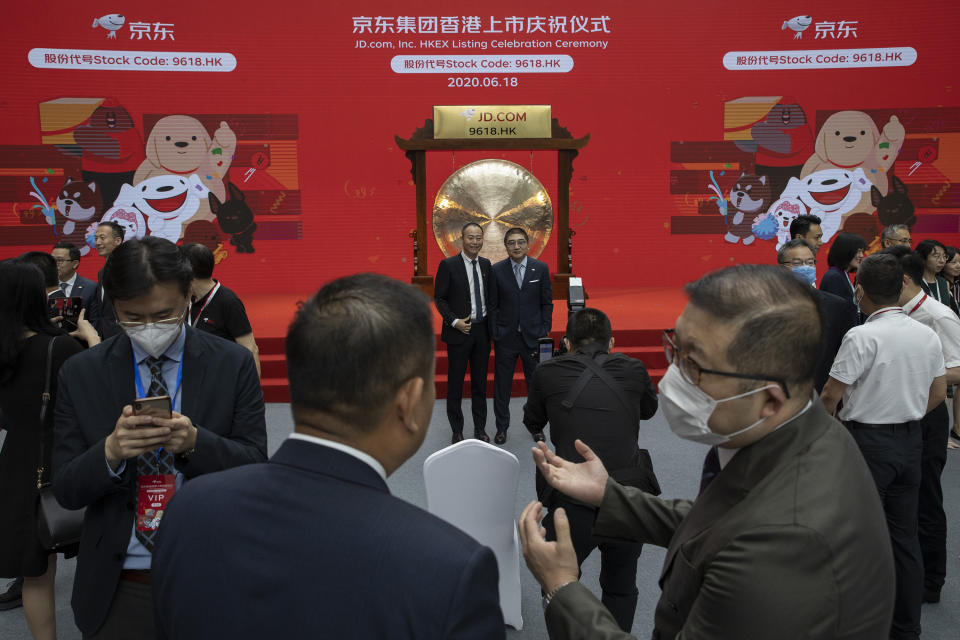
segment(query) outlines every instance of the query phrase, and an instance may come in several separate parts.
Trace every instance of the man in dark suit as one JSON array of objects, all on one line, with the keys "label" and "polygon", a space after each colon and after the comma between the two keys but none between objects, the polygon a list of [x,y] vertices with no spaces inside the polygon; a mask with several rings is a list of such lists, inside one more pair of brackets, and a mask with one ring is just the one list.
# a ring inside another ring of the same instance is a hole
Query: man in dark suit
[{"label": "man in dark suit", "polygon": [[268,463],[230,470],[191,481],[175,498],[164,520],[153,568],[154,594],[160,638],[225,638],[246,639],[316,637],[337,638],[505,638],[499,603],[497,564],[493,553],[459,530],[407,502],[391,496],[385,479],[422,446],[434,405],[435,339],[428,300],[415,288],[380,275],[361,274],[330,282],[300,308],[287,334],[286,349],[294,431]]},{"label": "man in dark suit", "polygon": [[509,400],[517,357],[521,359],[526,383],[528,387],[536,364],[537,341],[551,331],[553,306],[551,279],[547,264],[527,255],[529,244],[528,234],[524,229],[517,227],[508,230],[503,238],[509,256],[492,267],[489,311],[491,336],[494,342],[495,361],[494,388],[494,409],[497,431],[495,442],[500,445],[506,442],[506,434],[510,424]]},{"label": "man in dark suit", "polygon": [[815,288],[816,270],[815,250],[802,238],[794,238],[783,245],[777,253],[778,264],[790,270],[804,281],[809,283],[818,299],[822,326],[822,337],[817,364],[814,376],[814,389],[820,394],[829,377],[830,369],[844,337],[848,330],[859,324],[857,308],[849,301],[833,294]]},{"label": "man in dark suit", "polygon": [[463,439],[462,387],[466,368],[470,365],[472,412],[475,437],[485,442],[490,442],[485,430],[487,412],[486,399],[486,386],[490,345],[487,323],[487,306],[491,269],[491,261],[479,256],[483,243],[483,230],[478,223],[467,223],[461,230],[462,252],[440,262],[435,279],[434,294],[436,307],[442,318],[441,340],[447,344],[448,362],[448,377],[446,407],[447,415],[453,434],[453,444]]},{"label": "man in dark suit", "polygon": [[[658,405],[656,392],[643,362],[622,354],[610,354],[614,342],[610,321],[602,311],[586,307],[570,316],[564,341],[569,353],[542,363],[535,370],[524,409],[524,424],[538,442],[544,440],[543,428],[549,422],[551,440],[559,456],[577,462],[584,460],[575,449],[575,442],[579,439],[591,446],[614,477],[626,485],[640,488],[657,496],[660,492],[648,452],[638,447],[640,421],[653,417]],[[636,570],[642,544],[596,539],[591,533],[597,509],[571,499],[549,486],[538,471],[536,475],[537,498],[549,511],[543,522],[547,540],[555,540],[554,512],[561,507],[566,513],[579,566],[599,546],[601,557],[600,581],[603,604],[610,610],[622,630],[629,631],[632,627],[637,601]]]},{"label": "man in dark suit", "polygon": [[[101,337],[105,339],[122,332],[116,320],[116,315],[110,293],[103,287],[103,269],[99,272],[96,291],[90,313],[88,318],[97,330]],[[95,247],[99,255],[108,261],[110,255],[124,242],[124,228],[115,221],[99,222],[95,232]]]},{"label": "man in dark suit", "polygon": [[[718,446],[721,471],[696,500],[664,500],[614,481],[593,451],[581,442],[576,448],[585,461],[577,465],[555,455],[541,442],[533,457],[540,471],[555,490],[599,508],[593,534],[666,546],[653,637],[657,639],[871,639],[888,637],[894,599],[894,565],[881,502],[868,469],[851,434],[828,414],[813,392],[813,376],[819,351],[820,325],[813,288],[774,266],[742,265],[710,273],[686,287],[690,299],[673,330],[664,334],[669,369],[659,385],[660,407],[676,436]],[[526,562],[547,594],[546,623],[551,638],[617,639],[628,637],[598,600],[577,581],[576,559],[565,514],[556,512],[557,543],[547,543],[538,527],[542,506],[534,501],[521,514],[520,527]]]},{"label": "man in dark suit", "polygon": [[[242,347],[184,326],[192,272],[176,245],[164,239],[149,237],[130,241],[114,251],[103,272],[103,286],[114,301],[122,333],[70,359],[60,371],[53,452],[53,484],[57,500],[68,509],[87,508],[81,540],[72,600],[76,623],[86,638],[150,638],[153,627],[150,570],[157,528],[169,497],[201,474],[267,459],[263,396],[250,352]],[[144,396],[169,396],[172,417],[134,415],[134,408]]]},{"label": "man in dark suit", "polygon": [[60,241],[51,249],[51,254],[56,262],[60,287],[66,297],[79,297],[83,299],[83,307],[87,310],[86,319],[95,324],[89,316],[92,303],[95,298],[96,282],[80,276],[77,271],[81,257],[79,249],[72,243],[65,241]]}]

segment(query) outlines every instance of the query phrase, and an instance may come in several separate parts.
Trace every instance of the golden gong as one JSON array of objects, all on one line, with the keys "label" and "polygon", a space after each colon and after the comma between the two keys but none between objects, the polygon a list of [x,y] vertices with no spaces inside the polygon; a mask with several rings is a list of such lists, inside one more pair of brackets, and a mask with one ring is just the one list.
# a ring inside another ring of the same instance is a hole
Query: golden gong
[{"label": "golden gong", "polygon": [[503,235],[512,227],[521,227],[528,233],[530,241],[528,254],[538,258],[548,242],[553,223],[553,210],[549,195],[538,179],[526,169],[515,163],[499,159],[484,159],[464,166],[449,176],[437,194],[433,210],[433,229],[436,240],[444,255],[448,257],[461,251],[461,229],[467,222],[476,222],[484,231],[484,243],[480,255],[494,262],[507,258]]}]

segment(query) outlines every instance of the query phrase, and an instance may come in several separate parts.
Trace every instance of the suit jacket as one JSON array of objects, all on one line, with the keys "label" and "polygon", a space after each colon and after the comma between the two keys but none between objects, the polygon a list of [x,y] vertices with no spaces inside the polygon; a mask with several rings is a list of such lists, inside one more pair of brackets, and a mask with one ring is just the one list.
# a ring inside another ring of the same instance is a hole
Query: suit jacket
[{"label": "suit jacket", "polygon": [[827,381],[832,364],[840,347],[844,336],[849,329],[859,324],[859,315],[856,307],[848,300],[826,291],[815,290],[820,303],[820,313],[822,325],[821,351],[814,377],[814,388],[819,393]]},{"label": "suit jacket", "polygon": [[71,291],[71,297],[81,297],[83,300],[83,305],[86,310],[85,318],[93,324],[93,321],[90,319],[91,309],[94,305],[97,283],[93,281],[83,277],[78,274]]},{"label": "suit jacket", "polygon": [[158,638],[337,638],[439,639],[444,638],[505,638],[499,602],[497,563],[492,552],[458,529],[391,494],[383,480],[371,467],[350,454],[310,442],[289,438],[267,464],[252,465],[202,477],[190,483],[173,498],[159,531],[152,572]]},{"label": "suit jacket", "polygon": [[[872,639],[888,637],[894,600],[894,570],[888,530],[875,484],[852,437],[817,401],[803,414],[757,442],[740,450],[695,502],[660,499],[609,481],[593,533],[667,546],[667,552],[660,580],[662,594],[656,609],[654,639],[695,638],[699,640],[736,638],[767,639]],[[627,639],[597,599],[578,583],[560,590],[545,612],[550,638]]]},{"label": "suit jacket", "polygon": [[[60,370],[54,427],[53,472],[54,492],[59,502],[68,509],[87,507],[81,539],[72,602],[77,625],[84,634],[92,634],[103,624],[118,583],[134,520],[137,498],[136,460],[128,460],[119,482],[110,476],[104,450],[105,438],[112,432],[123,408],[136,397],[130,339],[123,333],[69,359]],[[267,443],[262,392],[251,353],[239,345],[187,327],[184,350],[181,413],[189,418],[198,429],[197,445],[188,462],[178,458],[177,466],[187,482],[196,476],[238,465],[265,460]]]},{"label": "suit jacket", "polygon": [[830,267],[821,280],[819,287],[820,290],[833,294],[854,304],[854,294],[853,287],[846,272],[836,267]]},{"label": "suit jacket", "polygon": [[[594,343],[587,345],[577,353],[563,355],[543,362],[535,369],[524,408],[524,424],[531,433],[541,432],[549,421],[550,438],[558,455],[573,462],[583,462],[573,443],[580,438],[599,456],[608,470],[624,484],[639,487],[651,493],[660,493],[648,453],[643,455],[638,445],[640,420],[647,420],[655,414],[658,406],[657,394],[642,361],[620,354],[607,354],[602,345]],[[587,357],[594,359],[620,387],[625,397],[631,404],[629,410],[615,393],[596,375],[583,387],[572,407],[568,408],[563,403],[587,366],[584,361]],[[536,470],[537,498],[548,506],[554,492]]]},{"label": "suit jacket", "polygon": [[513,269],[513,261],[509,257],[493,265],[488,306],[492,339],[496,341],[505,336],[508,331],[516,331],[519,326],[524,343],[531,349],[536,348],[538,338],[547,336],[551,329],[553,305],[551,277],[546,263],[528,256],[522,287],[518,287]]},{"label": "suit jacket", "polygon": [[[468,337],[452,325],[452,321],[471,316],[472,304],[467,268],[461,255],[457,254],[439,263],[434,286],[435,304],[442,318],[441,340],[448,344],[460,344]],[[483,287],[483,295],[489,317],[490,300],[491,263],[487,258],[478,257],[478,268]]]}]

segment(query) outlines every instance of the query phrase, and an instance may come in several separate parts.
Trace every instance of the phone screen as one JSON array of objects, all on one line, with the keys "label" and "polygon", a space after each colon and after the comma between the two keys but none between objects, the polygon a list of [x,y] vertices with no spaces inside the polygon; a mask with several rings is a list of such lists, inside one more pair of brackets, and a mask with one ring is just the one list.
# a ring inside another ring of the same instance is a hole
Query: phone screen
[{"label": "phone screen", "polygon": [[544,362],[552,358],[553,350],[553,343],[551,339],[549,342],[544,341],[539,343],[539,361]]}]

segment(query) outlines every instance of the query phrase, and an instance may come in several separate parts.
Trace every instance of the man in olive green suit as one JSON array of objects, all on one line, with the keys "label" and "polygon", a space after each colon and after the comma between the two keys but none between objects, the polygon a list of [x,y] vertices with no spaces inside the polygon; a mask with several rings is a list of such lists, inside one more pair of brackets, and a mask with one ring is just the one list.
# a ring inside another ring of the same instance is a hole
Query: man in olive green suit
[{"label": "man in olive green suit", "polygon": [[[669,368],[660,385],[660,403],[671,429],[680,437],[717,446],[711,453],[720,471],[696,500],[663,500],[611,480],[600,460],[580,441],[577,445],[586,462],[575,464],[562,460],[539,442],[533,457],[545,479],[560,492],[599,508],[593,534],[667,547],[652,638],[750,639],[835,638],[871,640],[888,637],[894,596],[893,558],[880,501],[870,474],[851,435],[827,413],[812,390],[821,330],[816,301],[809,286],[781,268],[745,264],[709,274],[686,287],[690,300],[672,332],[664,332]],[[558,542],[546,542],[538,524],[543,508],[535,501],[524,510],[519,524],[526,562],[546,593],[546,623],[551,638],[627,639],[603,605],[577,581],[577,567],[565,516],[555,515]]]}]

